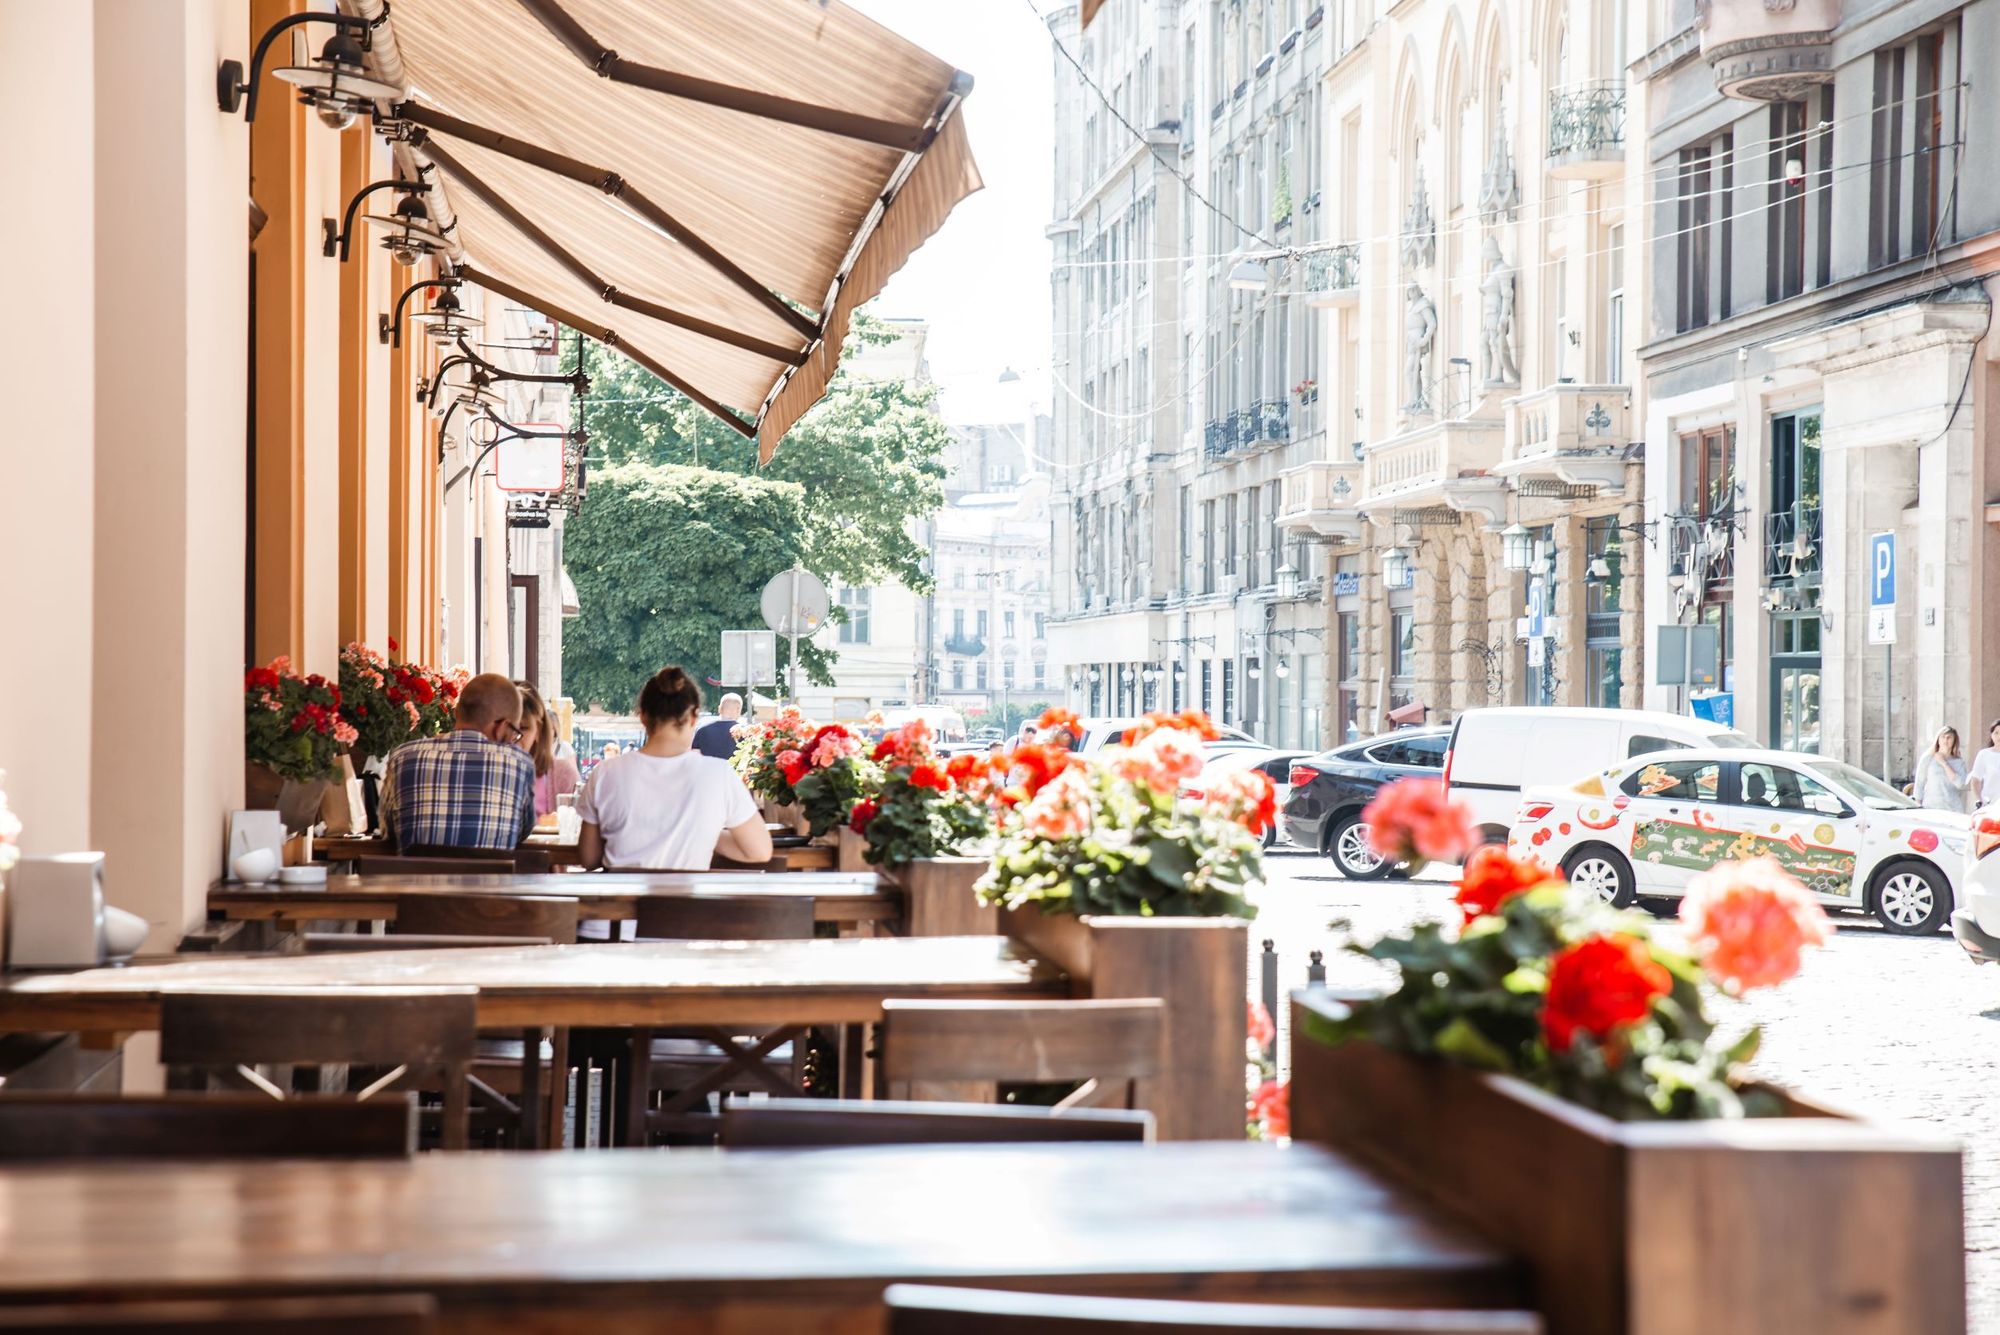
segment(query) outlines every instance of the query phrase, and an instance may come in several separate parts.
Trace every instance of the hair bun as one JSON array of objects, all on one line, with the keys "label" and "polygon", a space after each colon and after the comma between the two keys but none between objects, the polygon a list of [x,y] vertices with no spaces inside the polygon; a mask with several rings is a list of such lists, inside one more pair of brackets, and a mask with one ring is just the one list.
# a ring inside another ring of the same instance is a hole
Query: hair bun
[{"label": "hair bun", "polygon": [[702,705],[702,694],[699,687],[680,665],[667,665],[652,676],[641,690],[638,703],[639,714],[649,731],[663,724],[680,722],[692,714],[698,713]]}]

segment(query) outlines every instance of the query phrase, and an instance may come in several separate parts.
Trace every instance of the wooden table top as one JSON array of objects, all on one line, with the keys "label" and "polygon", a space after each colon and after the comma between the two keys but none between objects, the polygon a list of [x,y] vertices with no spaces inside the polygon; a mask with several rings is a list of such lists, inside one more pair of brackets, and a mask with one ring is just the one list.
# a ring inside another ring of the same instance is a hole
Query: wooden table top
[{"label": "wooden table top", "polygon": [[[313,840],[313,856],[316,861],[341,862],[363,857],[396,855],[397,850],[386,840],[376,836],[321,836]],[[831,870],[836,863],[835,850],[824,843],[776,848],[775,852],[786,859],[788,872]],[[550,832],[538,831],[529,836],[525,844],[528,848],[548,851],[555,866],[576,866],[582,864],[579,846],[576,841],[561,842]]]},{"label": "wooden table top", "polygon": [[623,921],[636,917],[636,901],[644,897],[765,896],[781,898],[809,896],[815,900],[815,920],[845,924],[896,920],[901,914],[900,892],[871,872],[815,872],[780,875],[742,871],[418,876],[330,876],[325,887],[271,884],[252,886],[221,881],[210,889],[209,908],[229,920],[348,921],[394,921],[396,897],[406,894],[505,893],[554,895],[577,898],[584,919]]},{"label": "wooden table top", "polygon": [[1314,1147],[1189,1141],[1181,1144],[857,1149],[801,1153],[611,1151],[564,1154],[433,1153],[396,1161],[81,1163],[0,1171],[0,1302],[407,1291],[433,1292],[445,1307],[581,1303],[589,1307],[753,1297],[874,1298],[890,1280],[1035,1282],[1036,1287],[1303,1299],[1495,1305],[1520,1302],[1522,1278],[1507,1256],[1356,1162]]},{"label": "wooden table top", "polygon": [[282,956],[192,956],[180,962],[96,969],[66,974],[16,974],[0,978],[0,1031],[135,1032],[158,1027],[158,997],[169,991],[244,991],[436,986],[476,987],[481,1027],[628,1025],[661,1027],[704,1023],[841,1024],[879,1020],[885,998],[996,998],[1068,995],[1055,970],[1028,959],[1005,937],[854,938],[758,942],[731,941],[590,943]]}]

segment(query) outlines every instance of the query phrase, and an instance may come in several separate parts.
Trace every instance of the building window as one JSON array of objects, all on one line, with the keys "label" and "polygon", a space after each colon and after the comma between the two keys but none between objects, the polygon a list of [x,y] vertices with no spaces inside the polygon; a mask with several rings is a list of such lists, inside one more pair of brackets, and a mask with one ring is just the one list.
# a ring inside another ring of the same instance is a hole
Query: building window
[{"label": "building window", "polygon": [[1249,586],[1258,586],[1262,581],[1263,550],[1262,543],[1264,532],[1259,520],[1260,502],[1260,489],[1252,487],[1244,493],[1246,539],[1245,548],[1247,555],[1245,584]]},{"label": "building window", "polygon": [[1826,284],[1830,278],[1832,198],[1832,151],[1833,89],[1829,85],[1807,100],[1777,103],[1770,108],[1769,199],[1766,214],[1767,238],[1767,301],[1776,302]]},{"label": "building window", "polygon": [[952,627],[952,638],[963,641],[965,633],[965,608],[959,607],[951,609]]},{"label": "building window", "polygon": [[1413,610],[1393,610],[1390,615],[1389,674],[1392,680],[1407,683],[1412,674],[1415,648],[1415,623]]},{"label": "building window", "polygon": [[953,660],[951,668],[952,689],[957,690],[963,690],[965,685],[964,660]]},{"label": "building window", "polygon": [[1239,544],[1238,517],[1239,502],[1236,493],[1230,493],[1224,499],[1224,576],[1234,576],[1238,574]]},{"label": "building window", "polygon": [[1016,614],[1012,609],[1002,612],[1002,639],[1010,641],[1015,638],[1016,628]]},{"label": "building window", "polygon": [[1607,266],[1608,292],[1606,314],[1605,361],[1606,365],[1605,384],[1625,384],[1625,357],[1624,226],[1620,224],[1607,229]]},{"label": "building window", "polygon": [[1202,555],[1202,593],[1212,594],[1216,590],[1216,502],[1211,499],[1203,502]]},{"label": "building window", "polygon": [[966,571],[962,565],[954,565],[952,572],[952,587],[957,590],[962,590],[966,588]]},{"label": "building window", "polygon": [[1182,566],[1182,587],[1188,589],[1194,588],[1196,554],[1194,544],[1193,521],[1194,505],[1192,487],[1182,486],[1179,493],[1179,550]]},{"label": "building window", "polygon": [[1007,659],[1002,661],[1002,682],[1005,689],[1011,690],[1015,687],[1017,674],[1017,666],[1015,660]]},{"label": "building window", "polygon": [[1046,664],[1042,661],[1036,661],[1033,665],[1033,684],[1035,690],[1040,691],[1046,688]]},{"label": "building window", "polygon": [[1765,584],[1816,584],[1820,570],[1821,520],[1821,414],[1816,410],[1772,417],[1770,426],[1772,490],[1766,524]]},{"label": "building window", "polygon": [[1047,613],[1037,612],[1034,615],[1034,638],[1039,641],[1046,637],[1046,627]]},{"label": "building window", "polygon": [[976,612],[976,638],[983,643],[988,638],[989,623],[987,610],[981,609]]},{"label": "building window", "polygon": [[1616,515],[1587,519],[1584,526],[1587,563],[1585,611],[1586,703],[1598,708],[1619,708],[1623,689],[1621,631],[1623,546]]},{"label": "building window", "polygon": [[839,604],[846,610],[847,618],[839,627],[838,642],[842,644],[867,645],[871,643],[872,588],[843,587],[839,593]]},{"label": "building window", "polygon": [[1232,661],[1224,661],[1221,665],[1221,682],[1220,723],[1229,724],[1235,723],[1234,708],[1234,665]]},{"label": "building window", "polygon": [[1683,434],[1679,441],[1679,492],[1680,512],[1684,517],[1701,518],[1725,515],[1732,511],[1734,490],[1733,461],[1734,427],[1723,427]]},{"label": "building window", "polygon": [[1875,54],[1871,132],[1869,263],[1874,268],[1924,253],[1956,238],[1950,200],[1941,198],[1944,156],[1949,152],[1957,161],[1959,28],[1955,19],[1946,26]]},{"label": "building window", "polygon": [[1732,135],[1723,135],[1708,143],[1680,151],[1678,159],[1677,191],[1678,201],[1675,230],[1677,289],[1676,330],[1682,333],[1730,316],[1729,275],[1732,260],[1731,245]]},{"label": "building window", "polygon": [[984,692],[988,686],[988,664],[983,658],[976,661],[975,668],[975,688]]},{"label": "building window", "polygon": [[1199,707],[1203,712],[1212,713],[1212,661],[1203,659],[1200,666],[1200,694]]}]

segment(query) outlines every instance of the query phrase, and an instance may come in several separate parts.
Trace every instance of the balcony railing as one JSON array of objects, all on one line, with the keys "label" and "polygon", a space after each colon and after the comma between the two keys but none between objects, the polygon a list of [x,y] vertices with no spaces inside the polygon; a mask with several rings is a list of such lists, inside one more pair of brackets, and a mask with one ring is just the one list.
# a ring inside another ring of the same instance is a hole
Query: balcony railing
[{"label": "balcony railing", "polygon": [[[967,657],[979,657],[985,653],[985,641],[977,635],[948,634],[944,639],[943,646],[947,653]],[[1086,587],[1086,600],[1095,592],[1094,588]]]},{"label": "balcony railing", "polygon": [[1550,91],[1547,157],[1548,171],[1559,179],[1603,179],[1621,172],[1625,154],[1626,87],[1622,79],[1590,82]]},{"label": "balcony railing", "polygon": [[1358,300],[1360,285],[1360,249],[1357,243],[1345,243],[1328,249],[1311,251],[1301,256],[1302,284],[1309,305],[1319,307],[1349,304]]},{"label": "balcony railing", "polygon": [[1678,512],[1667,516],[1668,534],[1668,571],[1670,580],[1696,578],[1703,592],[1733,580],[1734,542],[1733,516],[1727,515],[1705,515],[1693,512]]},{"label": "balcony railing", "polygon": [[1630,391],[1626,386],[1558,384],[1510,399],[1506,405],[1506,450],[1498,472],[1513,478],[1543,478],[1571,485],[1585,485],[1616,493],[1625,486],[1626,451],[1631,440]]},{"label": "balcony railing", "polygon": [[1495,473],[1504,449],[1504,427],[1498,420],[1464,419],[1428,422],[1366,447],[1362,464],[1362,508],[1421,508],[1436,505],[1481,513],[1504,524],[1505,481]]},{"label": "balcony railing", "polygon": [[1800,504],[1791,509],[1768,515],[1766,519],[1765,584],[1815,587],[1821,580],[1822,512],[1820,507]]},{"label": "balcony railing", "polygon": [[1232,447],[1238,449],[1247,449],[1257,441],[1258,420],[1255,411],[1239,411],[1231,414],[1228,420],[1230,428]]},{"label": "balcony railing", "polygon": [[1260,400],[1252,409],[1256,419],[1257,439],[1266,443],[1281,443],[1290,439],[1290,399]]},{"label": "balcony railing", "polygon": [[1281,502],[1277,522],[1282,528],[1323,538],[1358,542],[1362,535],[1362,522],[1357,505],[1360,495],[1360,465],[1356,462],[1320,461],[1289,469],[1281,475]]},{"label": "balcony railing", "polygon": [[1204,431],[1204,456],[1210,460],[1226,456],[1232,448],[1233,438],[1228,420],[1207,422]]}]

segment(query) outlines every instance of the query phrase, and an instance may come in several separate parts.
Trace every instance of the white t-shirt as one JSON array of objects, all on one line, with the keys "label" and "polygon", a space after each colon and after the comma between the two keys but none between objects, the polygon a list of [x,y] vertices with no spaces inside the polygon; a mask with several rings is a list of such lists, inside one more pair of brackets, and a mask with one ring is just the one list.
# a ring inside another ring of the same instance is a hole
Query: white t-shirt
[{"label": "white t-shirt", "polygon": [[605,760],[594,769],[576,806],[581,820],[598,826],[604,840],[606,865],[615,868],[691,870],[708,869],[720,833],[757,817],[759,808],[730,763],[691,750],[676,757],[657,757],[633,750]]},{"label": "white t-shirt", "polygon": [[1979,750],[1974,760],[1970,777],[1979,784],[1979,805],[1983,807],[2000,800],[2000,748],[1989,746]]}]

